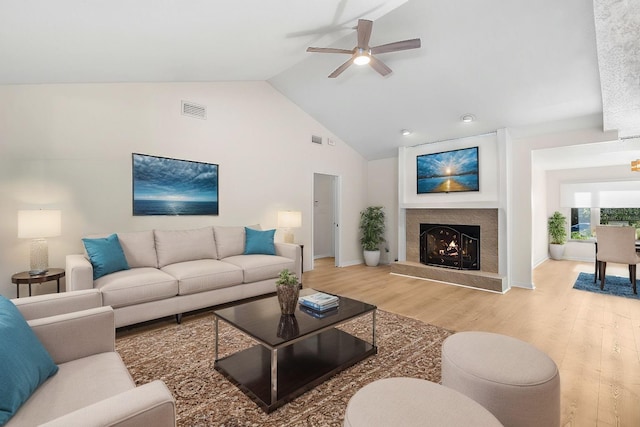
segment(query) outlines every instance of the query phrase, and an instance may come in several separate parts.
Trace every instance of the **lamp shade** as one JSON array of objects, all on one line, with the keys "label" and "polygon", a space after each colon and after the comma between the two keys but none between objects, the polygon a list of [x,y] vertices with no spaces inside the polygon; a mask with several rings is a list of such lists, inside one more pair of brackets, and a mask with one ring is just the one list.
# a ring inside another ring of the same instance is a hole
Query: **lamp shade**
[{"label": "lamp shade", "polygon": [[278,228],[296,228],[301,227],[302,223],[301,216],[301,211],[278,211]]},{"label": "lamp shade", "polygon": [[39,238],[59,236],[61,233],[61,210],[18,210],[18,238]]}]

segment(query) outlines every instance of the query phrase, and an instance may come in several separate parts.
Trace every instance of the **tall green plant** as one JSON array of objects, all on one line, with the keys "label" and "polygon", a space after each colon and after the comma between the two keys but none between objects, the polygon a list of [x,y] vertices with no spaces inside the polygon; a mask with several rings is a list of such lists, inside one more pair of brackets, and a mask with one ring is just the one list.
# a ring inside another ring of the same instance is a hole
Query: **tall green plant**
[{"label": "tall green plant", "polygon": [[561,212],[557,211],[548,219],[548,231],[550,238],[551,236],[550,243],[553,244],[559,244],[561,245],[566,243],[566,218]]},{"label": "tall green plant", "polygon": [[371,251],[379,250],[379,245],[385,241],[383,236],[385,231],[385,215],[382,206],[376,206],[374,207],[368,207],[360,212],[360,228],[362,235],[360,241],[364,250]]}]

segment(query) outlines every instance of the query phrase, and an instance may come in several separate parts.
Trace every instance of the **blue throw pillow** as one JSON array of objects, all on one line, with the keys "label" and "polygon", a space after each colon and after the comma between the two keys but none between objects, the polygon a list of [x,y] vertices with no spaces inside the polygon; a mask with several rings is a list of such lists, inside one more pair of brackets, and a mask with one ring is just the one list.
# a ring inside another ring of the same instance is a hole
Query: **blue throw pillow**
[{"label": "blue throw pillow", "polygon": [[93,279],[95,280],[101,277],[114,272],[124,270],[128,270],[129,266],[121,246],[118,238],[115,233],[105,238],[90,239],[86,238],[82,239],[91,263],[93,267]]},{"label": "blue throw pillow", "polygon": [[263,231],[245,227],[245,249],[244,254],[257,254],[276,255],[274,241],[275,229]]},{"label": "blue throw pillow", "polygon": [[0,425],[4,425],[17,411],[20,407],[43,382],[59,370],[50,356],[15,305],[7,299],[0,295]]}]

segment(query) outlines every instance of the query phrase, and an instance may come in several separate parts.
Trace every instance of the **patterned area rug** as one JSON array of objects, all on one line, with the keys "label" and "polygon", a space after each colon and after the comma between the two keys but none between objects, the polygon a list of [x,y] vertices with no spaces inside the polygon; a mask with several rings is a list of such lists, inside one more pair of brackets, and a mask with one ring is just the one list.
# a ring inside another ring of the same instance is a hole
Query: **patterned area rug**
[{"label": "patterned area rug", "polygon": [[[581,272],[575,282],[573,288],[576,289],[588,291],[596,293],[619,296],[630,298],[638,299],[638,294],[633,294],[633,289],[629,279],[629,277],[622,277],[610,275],[606,275],[604,291],[600,289],[600,279],[594,284],[594,274],[590,273]],[[638,280],[637,287],[640,287],[640,280]]]},{"label": "patterned area rug", "polygon": [[[353,394],[363,386],[377,379],[400,376],[420,378],[440,382],[441,343],[452,332],[412,319],[379,310],[376,319],[376,337],[378,353],[333,377],[270,414],[264,413],[258,406],[213,368],[215,339],[213,315],[207,313],[185,317],[181,325],[169,324],[149,330],[142,328],[117,333],[116,347],[137,384],[143,384],[159,378],[165,382],[176,399],[178,426],[223,426],[227,427],[246,426],[341,426],[347,403]],[[220,322],[220,357],[256,344],[252,340],[224,322]],[[371,316],[364,316],[342,327],[345,331],[370,341]]]}]

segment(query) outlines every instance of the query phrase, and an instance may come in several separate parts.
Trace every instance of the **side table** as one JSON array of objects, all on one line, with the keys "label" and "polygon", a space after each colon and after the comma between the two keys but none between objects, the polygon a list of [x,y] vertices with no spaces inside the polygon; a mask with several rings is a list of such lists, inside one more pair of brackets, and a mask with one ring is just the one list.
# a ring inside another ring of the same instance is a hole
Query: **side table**
[{"label": "side table", "polygon": [[29,296],[33,295],[32,294],[31,283],[41,283],[56,280],[57,282],[57,292],[60,293],[60,279],[65,276],[65,270],[60,268],[50,268],[46,273],[31,276],[28,271],[26,271],[14,274],[11,279],[12,283],[17,284],[17,298],[19,298],[20,284],[29,284]]}]

